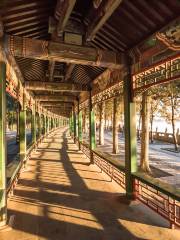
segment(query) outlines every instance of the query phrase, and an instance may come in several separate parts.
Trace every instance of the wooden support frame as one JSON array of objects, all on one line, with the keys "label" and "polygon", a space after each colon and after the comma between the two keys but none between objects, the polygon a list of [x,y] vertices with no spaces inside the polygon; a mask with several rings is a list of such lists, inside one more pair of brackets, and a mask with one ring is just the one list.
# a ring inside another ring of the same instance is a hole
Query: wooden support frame
[{"label": "wooden support frame", "polygon": [[99,105],[100,114],[100,118],[99,133],[99,145],[104,145],[104,135],[105,119],[105,102],[101,102]]},{"label": "wooden support frame", "polygon": [[77,84],[73,83],[67,83],[51,82],[33,81],[26,81],[25,83],[25,87],[27,90],[31,90],[36,91],[34,90],[43,91],[49,91],[60,92],[64,91],[71,92],[77,92],[88,91],[88,86],[86,85]]},{"label": "wooden support frame", "polygon": [[51,83],[54,79],[54,73],[55,65],[55,61],[51,60],[50,62],[49,60],[49,80]]},{"label": "wooden support frame", "polygon": [[35,143],[36,143],[36,128],[37,130],[36,121],[36,101],[34,105],[33,103],[32,112],[32,126],[31,124],[32,128],[32,142]]},{"label": "wooden support frame", "polygon": [[65,78],[64,80],[67,81],[69,81],[67,80],[71,78],[71,75],[75,66],[75,64],[68,64],[66,71]]},{"label": "wooden support frame", "polygon": [[123,0],[107,0],[109,1],[103,0],[99,7],[97,8],[95,17],[93,21],[89,24],[86,35],[86,39],[87,41],[91,41],[95,36],[98,31],[105,23],[108,19],[113,13],[117,8],[122,1]]},{"label": "wooden support frame", "polygon": [[46,60],[54,60],[54,61],[70,63],[88,65],[95,66],[106,67],[114,69],[120,69],[124,66],[125,62],[125,53],[119,53],[107,50],[97,49],[91,47],[72,45],[50,41],[46,41],[15,36],[5,35],[5,41],[6,51],[9,51],[12,55],[20,57],[39,59]]},{"label": "wooden support frame", "polygon": [[68,113],[71,112],[72,108],[68,108],[54,107],[48,107],[47,109],[48,111],[52,111],[53,113],[53,111],[66,112]]},{"label": "wooden support frame", "polygon": [[132,199],[135,197],[134,194],[134,182],[132,174],[133,173],[137,171],[137,155],[136,130],[136,109],[134,100],[132,94],[132,82],[130,66],[128,66],[127,71],[128,69],[127,74],[124,78],[124,112],[125,140],[125,167],[126,171],[125,178],[126,179],[125,183],[126,191],[126,195],[128,199]]},{"label": "wooden support frame", "polygon": [[60,102],[56,101],[58,102],[54,101],[55,102],[43,101],[45,102],[41,102],[41,105],[44,107],[53,107],[53,106],[65,108],[67,107],[68,108],[72,108],[73,104],[72,106],[72,103],[67,102],[63,103],[65,102]]},{"label": "wooden support frame", "polygon": [[118,113],[117,115],[118,105],[118,100],[116,96],[113,100],[113,132],[112,130],[113,136],[113,148],[112,152],[115,154],[119,153],[118,152],[118,121],[117,117]]},{"label": "wooden support frame", "polygon": [[57,35],[60,36],[62,35],[62,31],[63,32],[68,20],[73,9],[75,5],[76,1],[77,0],[65,0],[67,1],[58,0],[57,3],[55,11],[55,17],[58,21],[57,28]]},{"label": "wooden support frame", "polygon": [[89,94],[89,130],[90,150],[91,150],[90,155],[90,160],[92,164],[93,162],[93,155],[92,150],[94,150],[96,146],[96,142],[95,129],[95,115],[94,110],[92,104],[92,94],[90,89]]},{"label": "wooden support frame", "polygon": [[6,66],[3,55],[0,48],[0,87],[1,85],[0,92],[0,188],[1,192],[0,197],[0,227],[2,227],[6,225],[7,219],[7,202],[6,187],[7,189],[6,182],[6,155],[7,157],[6,150]]},{"label": "wooden support frame", "polygon": [[20,159],[21,161],[25,160],[26,154],[26,100],[25,93],[23,93],[23,103],[22,108],[20,112]]},{"label": "wooden support frame", "polygon": [[59,101],[68,102],[72,102],[76,101],[76,97],[75,96],[71,96],[59,95],[61,96],[57,95],[38,95],[34,98],[38,101]]}]

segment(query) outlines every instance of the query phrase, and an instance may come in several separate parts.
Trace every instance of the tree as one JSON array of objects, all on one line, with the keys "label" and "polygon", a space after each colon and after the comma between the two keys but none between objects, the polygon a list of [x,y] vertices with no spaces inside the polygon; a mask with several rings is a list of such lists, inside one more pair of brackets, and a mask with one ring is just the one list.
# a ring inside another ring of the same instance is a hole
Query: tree
[{"label": "tree", "polygon": [[162,98],[160,104],[160,110],[161,116],[165,118],[167,122],[171,123],[173,135],[173,139],[175,151],[179,150],[178,149],[177,139],[176,134],[176,123],[180,118],[180,84],[177,82],[172,82],[168,84],[163,86],[163,94],[161,94]]},{"label": "tree", "polygon": [[150,105],[150,96],[148,95],[148,91],[144,91],[142,95],[142,126],[141,143],[141,154],[140,163],[140,167],[143,171],[151,173],[149,172],[151,172],[149,164],[149,123]]},{"label": "tree", "polygon": [[154,118],[159,109],[159,107],[161,99],[156,97],[157,96],[151,96],[150,101],[150,140],[152,144],[153,142],[153,124]]}]

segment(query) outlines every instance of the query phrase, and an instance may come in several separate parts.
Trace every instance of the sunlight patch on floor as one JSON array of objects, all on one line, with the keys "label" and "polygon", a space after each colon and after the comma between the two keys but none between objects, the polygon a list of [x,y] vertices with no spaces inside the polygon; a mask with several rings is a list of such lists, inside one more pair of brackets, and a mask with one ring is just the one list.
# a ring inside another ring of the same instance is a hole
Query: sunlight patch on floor
[{"label": "sunlight patch on floor", "polygon": [[[163,234],[164,240],[173,240],[180,239],[180,236],[178,239],[178,237],[180,233],[178,230],[174,230],[166,228],[156,226],[150,225],[152,224],[147,224],[131,221],[126,220],[122,219],[118,219],[119,222],[130,232],[137,237],[140,238],[150,240],[148,239],[153,239],[153,240],[162,238],[162,232]],[[173,232],[174,239],[172,239],[172,230]],[[132,227],[133,224],[133,229]]]}]

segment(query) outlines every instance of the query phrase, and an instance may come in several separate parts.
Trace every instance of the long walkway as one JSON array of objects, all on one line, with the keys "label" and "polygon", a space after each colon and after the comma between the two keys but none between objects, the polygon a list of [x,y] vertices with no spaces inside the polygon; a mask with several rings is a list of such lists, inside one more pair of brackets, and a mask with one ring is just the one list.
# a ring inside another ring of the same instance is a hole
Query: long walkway
[{"label": "long walkway", "polygon": [[8,201],[8,212],[12,229],[7,231],[0,232],[0,240],[40,240],[44,239],[55,240],[124,240],[138,239],[141,240],[145,239],[158,240],[176,240],[180,239],[180,235],[178,230],[167,229],[168,223],[141,204],[135,201],[128,205],[122,202],[122,197],[123,191],[117,184],[113,182],[94,165],[89,165],[88,159],[84,156],[82,152],[78,151],[77,147],[69,136],[66,129],[60,129],[52,133],[39,147],[36,152],[33,153],[29,162],[27,171],[22,173],[14,194]]}]

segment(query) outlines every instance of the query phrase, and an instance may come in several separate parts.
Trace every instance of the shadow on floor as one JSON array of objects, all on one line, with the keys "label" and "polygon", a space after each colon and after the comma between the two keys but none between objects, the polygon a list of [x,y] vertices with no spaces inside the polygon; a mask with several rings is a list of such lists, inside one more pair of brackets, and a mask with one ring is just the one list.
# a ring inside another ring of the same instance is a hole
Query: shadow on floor
[{"label": "shadow on floor", "polygon": [[[51,140],[48,144],[46,149],[40,147],[37,152],[38,156],[31,159],[30,163],[35,170],[28,173],[34,175],[34,179],[28,178],[21,178],[15,191],[15,195],[11,199],[14,205],[8,212],[9,215],[15,215],[15,222],[13,229],[21,232],[30,234],[52,240],[66,239],[85,240],[133,240],[137,239],[142,240],[146,238],[138,238],[125,227],[118,219],[139,223],[150,224],[149,219],[144,218],[144,214],[137,211],[127,204],[120,202],[120,194],[109,192],[105,185],[102,185],[100,190],[91,189],[87,185],[86,180],[93,182],[96,181],[95,184],[104,184],[108,181],[102,179],[92,178],[86,176],[81,177],[79,172],[86,174],[90,172],[91,174],[99,172],[88,170],[89,164],[88,160],[84,157],[84,162],[80,161],[70,161],[73,155],[77,150],[71,150],[73,154],[66,151],[71,146],[75,146],[70,138],[68,138],[66,131],[61,134],[55,134],[47,139]],[[51,141],[54,145],[54,139],[63,139],[61,149],[51,147]],[[53,156],[47,159],[46,155],[53,149],[55,154],[60,153],[57,159]],[[76,165],[83,167],[76,170]],[[18,207],[23,206],[22,209]],[[23,238],[16,238],[20,240]]]}]

